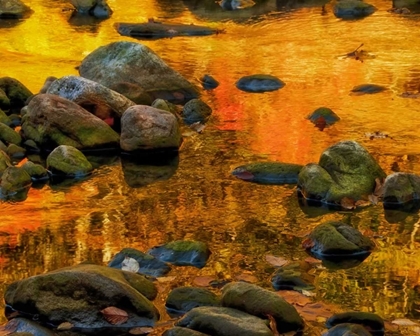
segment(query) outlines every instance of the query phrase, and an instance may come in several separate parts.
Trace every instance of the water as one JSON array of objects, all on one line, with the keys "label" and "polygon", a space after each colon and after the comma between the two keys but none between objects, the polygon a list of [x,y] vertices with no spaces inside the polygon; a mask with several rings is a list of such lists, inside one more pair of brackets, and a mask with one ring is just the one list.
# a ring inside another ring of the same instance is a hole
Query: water
[{"label": "water", "polygon": [[[340,140],[353,139],[365,146],[375,157],[388,174],[396,170],[417,173],[420,169],[419,100],[399,97],[404,92],[420,91],[420,71],[419,56],[420,20],[418,15],[400,16],[386,12],[391,7],[388,1],[370,0],[379,9],[367,19],[343,22],[333,16],[331,6],[314,2],[306,7],[297,2],[266,1],[262,4],[242,11],[224,11],[211,1],[144,1],[141,5],[115,0],[107,1],[114,11],[111,19],[95,23],[70,20],[70,5],[64,1],[44,0],[26,0],[35,13],[30,18],[13,25],[2,23],[0,38],[1,75],[17,78],[35,93],[40,89],[46,77],[78,74],[76,68],[83,58],[98,47],[117,40],[137,41],[150,47],[171,66],[197,85],[199,78],[208,72],[222,83],[215,91],[202,91],[202,97],[213,109],[213,115],[202,135],[184,129],[185,140],[178,157],[158,167],[134,166],[120,157],[94,158],[96,170],[91,177],[77,182],[32,188],[24,202],[2,203],[0,214],[0,295],[11,281],[89,260],[105,265],[121,248],[132,247],[144,251],[156,245],[176,239],[194,239],[207,242],[213,253],[207,267],[202,269],[176,268],[169,274],[169,281],[159,283],[160,294],[156,302],[166,321],[163,306],[166,295],[173,287],[192,284],[198,275],[230,280],[252,275],[260,285],[268,288],[273,267],[264,259],[267,254],[294,260],[307,258],[300,244],[304,236],[319,223],[332,219],[346,221],[364,232],[371,232],[377,245],[375,251],[358,267],[342,270],[318,269],[316,273],[316,300],[338,305],[343,309],[375,312],[388,321],[398,318],[419,318],[415,287],[419,282],[420,261],[418,228],[419,214],[386,213],[379,204],[354,212],[328,212],[321,209],[303,209],[299,206],[294,186],[262,186],[237,180],[229,173],[237,166],[254,161],[271,160],[303,164],[317,161],[323,150]],[[224,29],[226,33],[204,37],[179,37],[157,40],[139,40],[119,36],[113,26],[115,22],[144,22],[150,17],[163,21],[201,24]],[[256,73],[272,74],[287,84],[279,91],[261,94],[251,94],[236,90],[235,83],[240,77]],[[321,132],[304,117],[320,106],[330,107],[341,117],[341,121]],[[353,87],[365,83],[383,84],[388,90],[380,94],[359,96],[348,95]],[[362,62],[342,56],[361,45],[372,56]],[[366,134],[378,131],[388,134],[387,138],[370,140]]]}]

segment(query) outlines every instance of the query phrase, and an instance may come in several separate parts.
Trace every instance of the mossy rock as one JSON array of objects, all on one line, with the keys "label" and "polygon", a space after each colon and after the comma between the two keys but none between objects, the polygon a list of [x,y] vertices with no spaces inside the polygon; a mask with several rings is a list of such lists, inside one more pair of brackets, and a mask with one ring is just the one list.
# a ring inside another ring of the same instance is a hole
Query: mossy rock
[{"label": "mossy rock", "polygon": [[358,324],[363,326],[373,332],[377,335],[383,334],[384,328],[384,322],[382,318],[378,315],[373,313],[365,312],[345,312],[341,313],[335,314],[329,318],[326,322],[326,326],[329,328],[345,323]]},{"label": "mossy rock", "polygon": [[50,170],[53,175],[60,175],[68,177],[80,177],[88,175],[92,172],[93,168],[90,162],[86,158],[84,154],[76,148],[70,146],[60,145],[50,153],[47,158],[47,169]]},{"label": "mossy rock", "polygon": [[38,164],[35,163],[31,161],[26,161],[22,166],[23,169],[30,175],[32,180],[45,180],[49,178],[48,172],[47,171],[42,165]]},{"label": "mossy rock", "polygon": [[14,144],[10,144],[7,148],[7,150],[6,151],[10,158],[15,159],[20,159],[24,158],[26,153],[26,149],[22,147],[18,146]]},{"label": "mossy rock", "polygon": [[[12,125],[12,121],[10,119],[3,110],[0,109],[0,123],[2,123],[10,127]],[[1,103],[0,101],[0,105],[1,107]],[[1,96],[0,98],[1,100]]]},{"label": "mossy rock", "polygon": [[303,320],[300,316],[295,308],[276,293],[267,290],[255,285],[243,282],[232,282],[223,287],[221,302],[223,306],[240,310],[261,318],[266,318],[269,314],[275,319],[277,327],[278,333],[286,333],[290,331],[296,331],[303,330],[304,326]]},{"label": "mossy rock", "polygon": [[335,16],[339,18],[346,19],[353,19],[362,18],[370,15],[376,11],[376,8],[372,5],[359,0],[340,0],[335,3],[333,10]]},{"label": "mossy rock", "polygon": [[2,177],[0,182],[1,194],[6,195],[10,195],[22,190],[23,189],[29,188],[32,182],[31,178],[27,172],[23,168],[10,166],[3,171]]},{"label": "mossy rock", "polygon": [[383,184],[383,191],[382,198],[384,203],[384,207],[399,207],[406,203],[413,201],[418,201],[420,198],[420,176],[418,175],[407,173],[394,173],[387,176]]},{"label": "mossy rock", "polygon": [[298,291],[305,290],[310,290],[314,289],[313,283],[315,278],[307,273],[311,268],[309,264],[305,262],[293,262],[295,263],[288,264],[281,267],[275,272],[271,280],[273,287],[276,291],[281,290],[294,290]]},{"label": "mossy rock", "polygon": [[236,82],[236,87],[242,91],[251,92],[259,92],[274,91],[280,89],[285,86],[285,83],[276,77],[271,75],[261,74],[254,74],[256,75],[245,76],[240,79]]},{"label": "mossy rock", "polygon": [[156,277],[160,277],[165,275],[171,270],[170,266],[163,262],[159,260],[153,256],[140,251],[133,248],[125,248],[116,254],[113,258],[108,264],[109,267],[120,269],[124,269],[125,262],[126,258],[131,258],[135,260],[138,264],[138,273],[152,276]]},{"label": "mossy rock", "polygon": [[211,253],[206,244],[202,242],[196,241],[192,241],[176,240],[178,241],[173,241],[164,245],[154,247],[147,252],[160,260],[166,262],[176,265],[181,266],[193,266],[199,268],[201,268],[205,266],[209,257]]},{"label": "mossy rock", "polygon": [[301,165],[288,163],[274,162],[256,162],[237,167],[231,172],[234,176],[245,181],[246,181],[264,184],[272,184],[276,185],[287,184],[293,184],[297,183],[299,174],[303,166]]},{"label": "mossy rock", "polygon": [[2,77],[0,80],[0,89],[5,92],[10,102],[10,108],[15,109],[22,108],[25,104],[27,99],[33,95],[31,91],[27,88],[22,83],[15,79],[8,77]]},{"label": "mossy rock", "polygon": [[0,123],[0,140],[8,144],[11,144],[20,145],[20,144],[22,140],[21,136],[15,131],[11,128],[3,123]]},{"label": "mossy rock", "polygon": [[7,110],[5,111],[9,110],[10,106],[10,101],[5,92],[1,89],[0,90],[0,109]]},{"label": "mossy rock", "polygon": [[298,178],[298,186],[299,190],[305,198],[312,200],[319,201],[323,201],[327,199],[329,194],[329,190],[334,182],[333,180],[326,170],[317,164],[308,164],[303,167],[299,173]]},{"label": "mossy rock", "polygon": [[12,166],[12,164],[8,155],[2,150],[0,150],[0,177],[1,177],[3,173],[7,168]]},{"label": "mossy rock", "polygon": [[203,101],[199,99],[192,99],[185,104],[182,111],[182,117],[185,123],[189,125],[197,122],[204,123],[208,120],[212,113],[212,108]]},{"label": "mossy rock", "polygon": [[304,247],[309,250],[316,257],[352,257],[370,253],[376,245],[367,237],[363,236],[358,230],[347,224],[339,222],[330,221],[319,225],[310,233],[308,238],[303,243]]},{"label": "mossy rock", "polygon": [[193,287],[179,287],[172,290],[167,297],[165,306],[167,311],[169,315],[173,316],[177,316],[182,315],[186,313],[192,309],[196,307],[205,306],[220,306],[220,301],[216,294],[206,289]]},{"label": "mossy rock", "polygon": [[128,316],[128,320],[117,325],[122,328],[126,327],[151,326],[159,317],[158,311],[149,300],[154,298],[157,292],[154,284],[140,275],[103,266],[88,264],[81,264],[76,266],[59,269],[55,271],[27,278],[13,283],[7,287],[5,294],[5,303],[12,308],[26,314],[39,316],[39,320],[44,323],[49,323],[56,327],[64,321],[72,323],[75,328],[110,328],[114,327],[101,312],[104,308],[115,307],[126,312]]}]

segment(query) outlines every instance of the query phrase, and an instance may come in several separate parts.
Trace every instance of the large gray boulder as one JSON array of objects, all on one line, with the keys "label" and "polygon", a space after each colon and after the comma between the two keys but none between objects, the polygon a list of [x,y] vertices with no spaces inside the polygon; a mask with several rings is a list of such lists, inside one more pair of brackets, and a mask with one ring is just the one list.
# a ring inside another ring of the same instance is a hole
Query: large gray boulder
[{"label": "large gray boulder", "polygon": [[88,111],[92,113],[109,124],[111,119],[115,117],[121,118],[122,114],[131,106],[136,104],[124,96],[100,84],[82,77],[76,76],[66,76],[54,81],[47,90],[47,93],[57,95],[67,99],[81,106]]},{"label": "large gray boulder", "polygon": [[373,192],[376,184],[375,179],[380,179],[385,178],[386,174],[367,150],[355,141],[342,141],[326,149],[322,154],[318,164],[309,164],[303,167],[299,174],[298,181],[298,186],[303,196],[308,199],[320,201],[325,203],[338,204],[346,197],[355,201],[365,198]]},{"label": "large gray boulder", "polygon": [[175,101],[183,101],[198,97],[198,92],[195,87],[177,72],[169,67],[159,56],[146,46],[138,43],[130,42],[118,41],[99,48],[94,51],[85,58],[79,68],[80,75],[103,85],[109,87],[121,82],[132,83],[138,85],[155,98],[160,98]]},{"label": "large gray boulder", "polygon": [[279,333],[285,333],[291,331],[303,330],[304,326],[303,320],[298,313],[295,308],[276,293],[265,289],[255,285],[244,282],[232,282],[223,287],[222,293],[221,304],[223,306],[240,310],[261,318],[267,318],[267,315],[271,315],[276,321],[277,329]]},{"label": "large gray boulder", "polygon": [[91,149],[109,147],[118,147],[119,143],[119,135],[108,125],[103,121],[76,104],[64,98],[50,94],[39,94],[34,97],[28,105],[28,109],[23,122],[21,130],[26,139],[31,139],[41,148],[45,147],[51,149],[61,145],[68,145],[80,149]]},{"label": "large gray boulder", "polygon": [[121,138],[120,145],[122,150],[129,152],[140,150],[159,149],[178,149],[181,143],[181,133],[177,119],[172,113],[162,110],[156,109],[152,107],[143,105],[136,105],[129,108],[123,115],[121,119]]},{"label": "large gray boulder", "polygon": [[[30,316],[38,315],[42,321],[58,326],[64,321],[69,322],[76,328],[101,328],[122,327],[151,326],[159,317],[159,313],[150,300],[154,299],[157,293],[154,284],[140,275],[103,266],[88,264],[81,264],[76,266],[59,269],[52,272],[30,277],[13,283],[6,288],[5,297],[6,304],[19,311]],[[112,316],[102,311],[110,307],[114,307],[126,312],[126,319],[119,319],[116,323],[112,323]]]},{"label": "large gray boulder", "polygon": [[25,17],[31,14],[32,10],[20,0],[0,0],[0,19],[19,19],[23,17]]}]

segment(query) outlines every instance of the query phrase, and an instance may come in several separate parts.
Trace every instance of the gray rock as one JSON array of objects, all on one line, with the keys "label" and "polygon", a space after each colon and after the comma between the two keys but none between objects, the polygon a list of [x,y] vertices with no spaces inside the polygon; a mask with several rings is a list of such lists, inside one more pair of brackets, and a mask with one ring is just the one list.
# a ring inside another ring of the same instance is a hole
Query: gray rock
[{"label": "gray rock", "polygon": [[335,3],[333,10],[334,15],[339,18],[346,19],[353,19],[362,18],[370,15],[376,11],[376,9],[374,6],[359,0],[340,0]]},{"label": "gray rock", "polygon": [[172,290],[167,297],[165,306],[167,311],[170,316],[177,316],[182,315],[194,308],[202,306],[220,306],[220,301],[216,294],[206,289],[193,287],[179,287]]},{"label": "gray rock", "polygon": [[188,312],[183,318],[176,323],[176,326],[189,328],[209,335],[226,336],[240,335],[241,336],[274,336],[264,320],[235,309],[222,307],[197,307]]},{"label": "gray rock", "polygon": [[124,82],[120,82],[118,83],[114,83],[109,86],[110,89],[123,95],[137,105],[152,105],[153,99],[150,94],[147,93],[140,85],[132,83]]},{"label": "gray rock", "polygon": [[176,118],[173,114],[163,110],[159,110],[149,106],[140,105],[136,105],[129,108],[124,114],[121,119],[121,136],[120,145],[122,150],[129,152],[140,150],[159,149],[178,149],[181,143],[181,134],[178,122]]},{"label": "gray rock", "polygon": [[47,169],[54,175],[59,175],[69,177],[79,177],[88,175],[92,172],[93,168],[82,152],[72,146],[60,145],[53,150],[48,156],[46,161],[47,163]]},{"label": "gray rock", "polygon": [[92,113],[102,120],[105,120],[116,117],[121,118],[122,114],[131,106],[136,104],[124,96],[100,84],[82,77],[76,76],[66,76],[56,80],[52,83],[46,93],[57,95],[67,99],[79,105],[88,111]]},{"label": "gray rock", "polygon": [[184,101],[198,97],[198,92],[195,87],[177,72],[172,69],[156,54],[148,47],[138,43],[121,41],[112,43],[97,49],[85,58],[79,68],[80,75],[108,87],[120,82],[126,82],[139,85],[141,87],[154,98],[160,98],[172,101]]},{"label": "gray rock", "polygon": [[303,320],[294,307],[277,294],[255,285],[243,282],[232,282],[223,287],[221,302],[223,306],[240,310],[261,318],[265,318],[270,314],[276,321],[278,333],[285,333],[291,331],[303,330],[304,326]]}]

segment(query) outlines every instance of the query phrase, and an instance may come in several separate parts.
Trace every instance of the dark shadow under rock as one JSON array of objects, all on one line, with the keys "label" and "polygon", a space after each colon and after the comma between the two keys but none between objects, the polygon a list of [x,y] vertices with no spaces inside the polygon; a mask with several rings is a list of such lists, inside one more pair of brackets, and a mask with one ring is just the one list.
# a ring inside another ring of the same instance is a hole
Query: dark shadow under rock
[{"label": "dark shadow under rock", "polygon": [[364,312],[345,312],[343,313],[335,314],[329,318],[326,322],[326,326],[329,328],[345,323],[358,324],[363,326],[370,332],[375,335],[384,335],[384,322],[382,318],[376,314],[372,313]]}]

